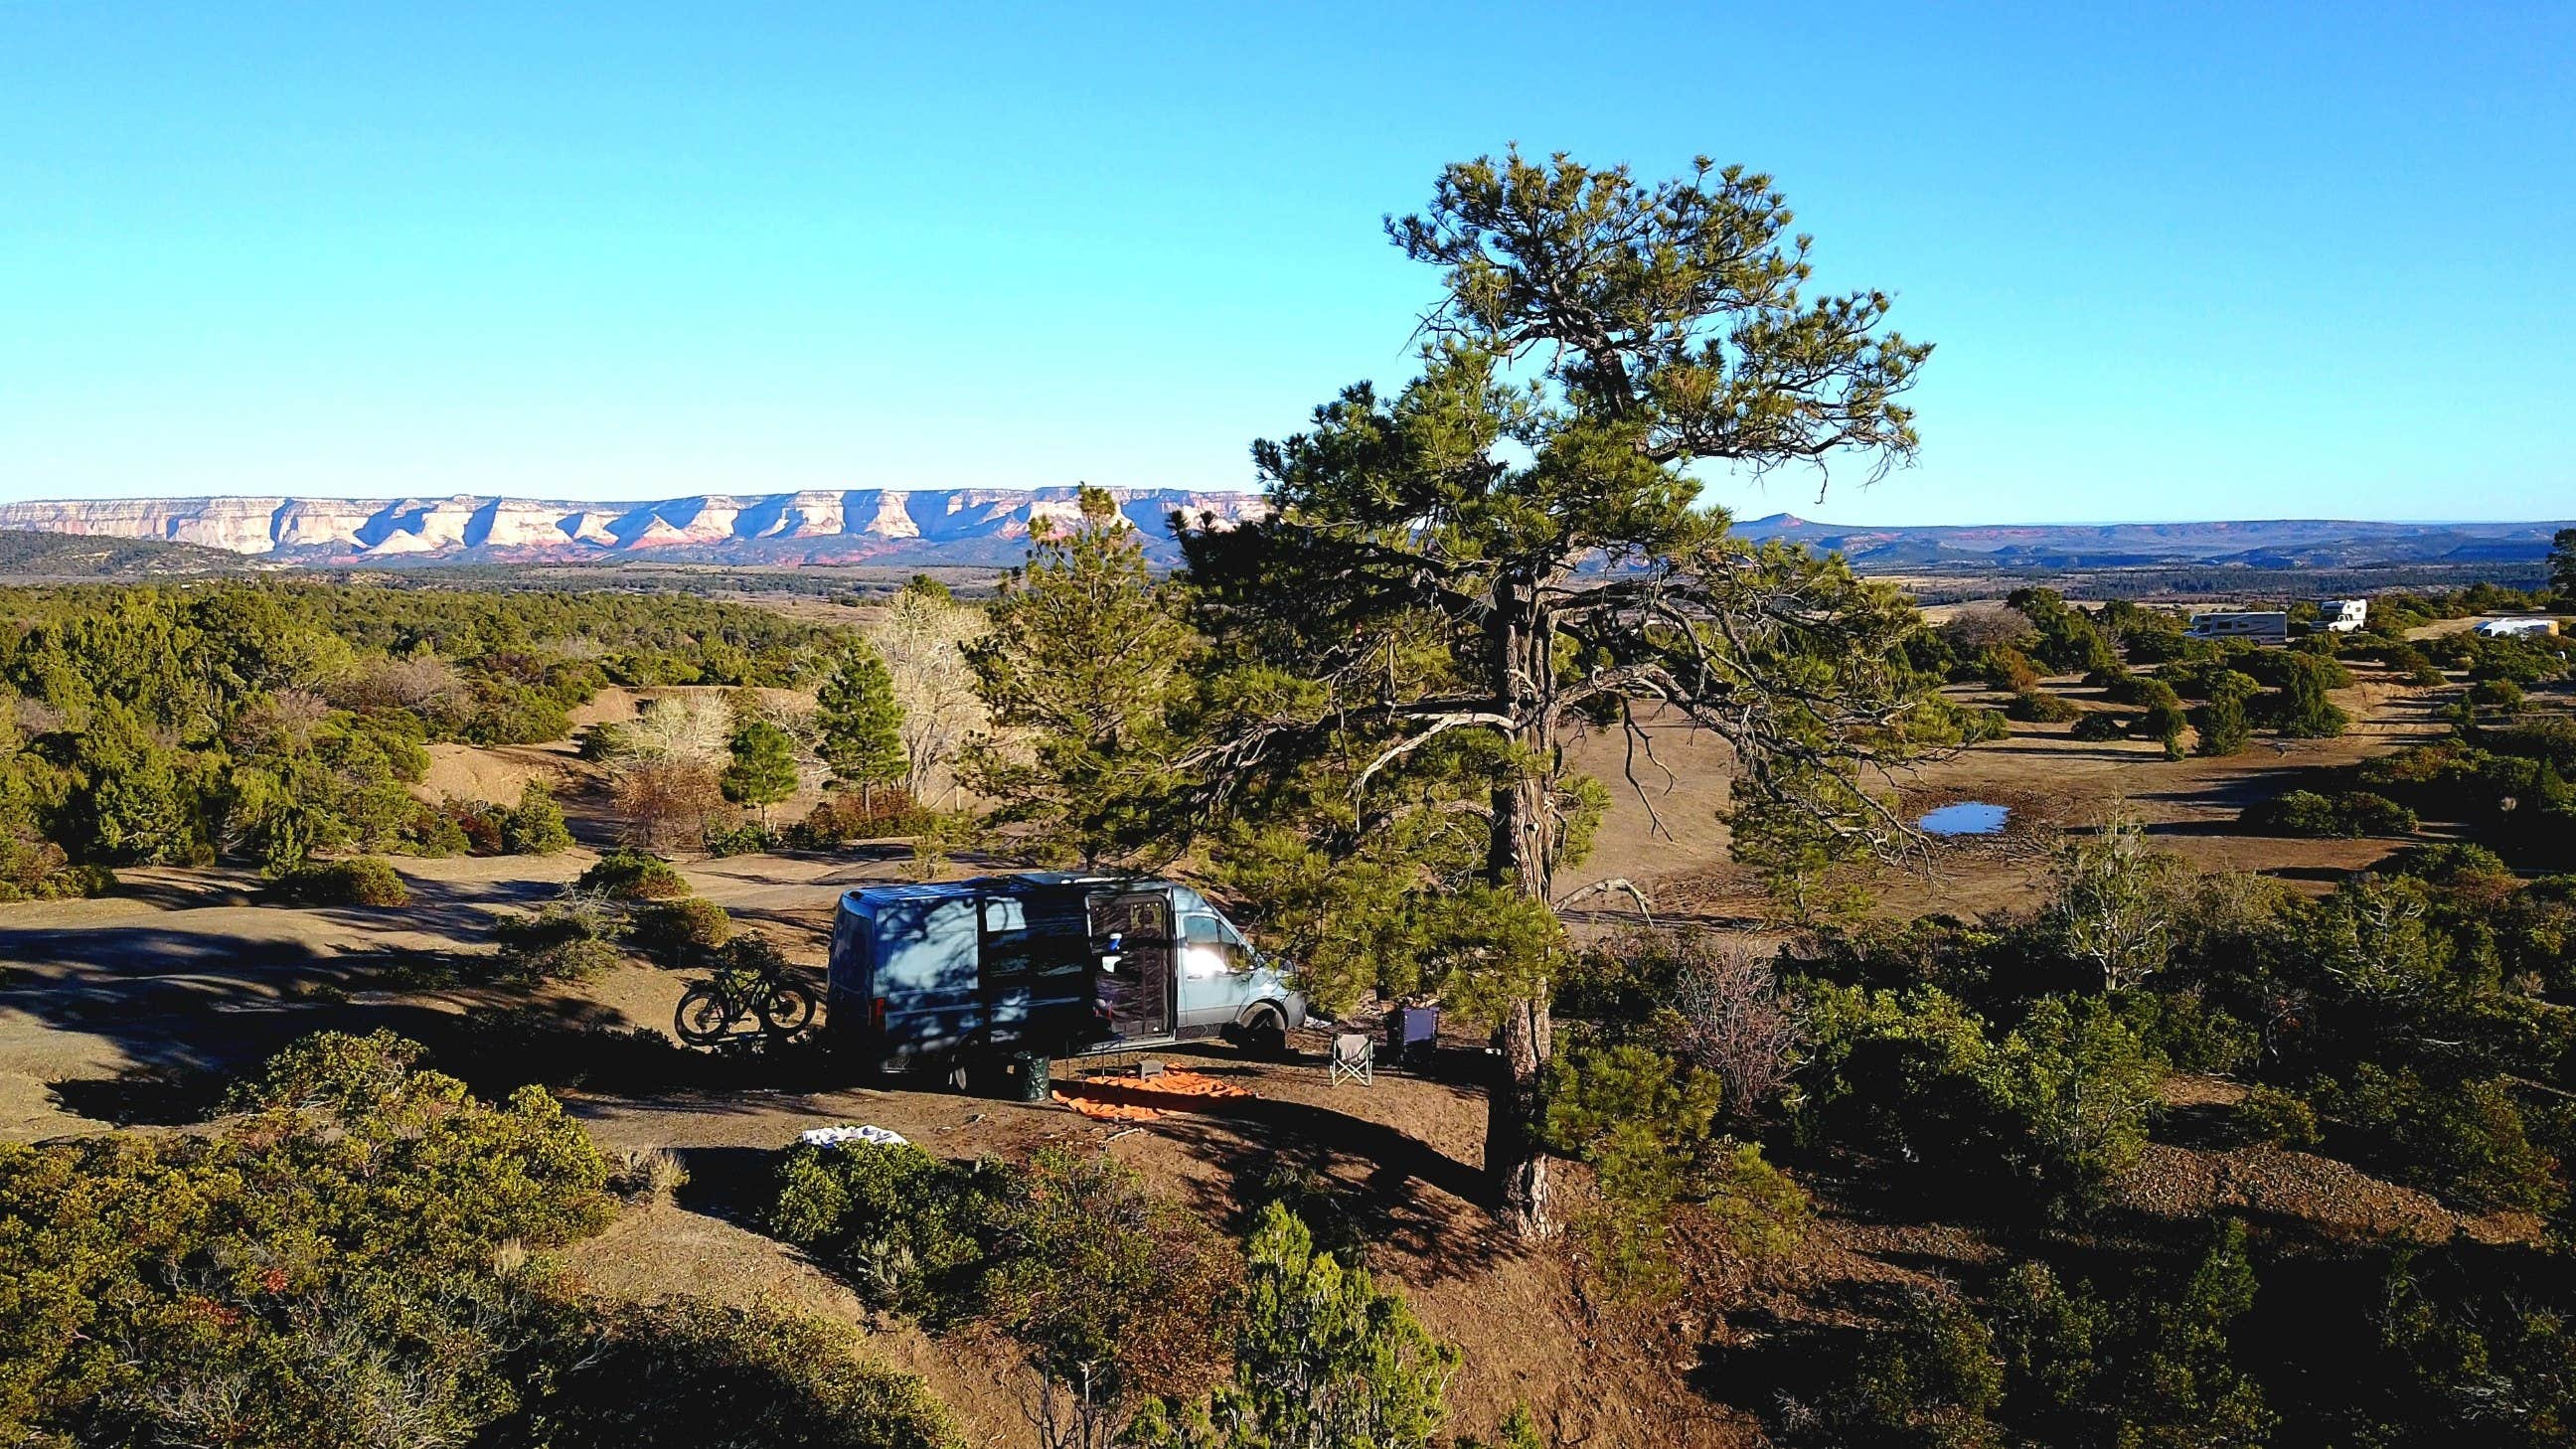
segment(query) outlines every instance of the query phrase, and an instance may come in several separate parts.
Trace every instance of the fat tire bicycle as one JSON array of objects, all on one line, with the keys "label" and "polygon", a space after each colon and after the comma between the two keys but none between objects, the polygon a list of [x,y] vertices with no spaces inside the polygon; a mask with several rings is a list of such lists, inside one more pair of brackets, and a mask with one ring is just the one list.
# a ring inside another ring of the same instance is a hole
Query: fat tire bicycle
[{"label": "fat tire bicycle", "polygon": [[756,1021],[759,1034],[772,1041],[787,1041],[811,1027],[820,1011],[815,992],[780,966],[755,970],[722,970],[686,990],[675,1011],[674,1028],[681,1041],[693,1046],[712,1046],[748,1033],[744,1024]]}]

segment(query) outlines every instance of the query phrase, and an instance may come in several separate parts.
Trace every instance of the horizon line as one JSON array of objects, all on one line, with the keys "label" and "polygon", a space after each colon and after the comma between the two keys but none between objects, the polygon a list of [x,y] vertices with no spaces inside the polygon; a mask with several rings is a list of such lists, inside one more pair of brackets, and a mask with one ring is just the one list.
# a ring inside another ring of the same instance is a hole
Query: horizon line
[{"label": "horizon line", "polygon": [[[621,498],[564,498],[539,494],[460,491],[372,494],[214,492],[129,493],[0,499],[0,508],[130,502],[207,502],[245,500],[387,504],[438,499],[466,499],[634,509],[699,498],[755,500],[818,494],[959,492],[1034,493],[1094,486],[1122,494],[1214,494],[1259,496],[1267,490],[1232,486],[1190,486],[1073,483],[1017,484],[892,484],[741,492],[713,490]],[[1731,520],[1739,526],[1787,520],[1808,526],[1853,529],[2117,528],[2209,524],[2318,524],[2355,523],[2407,527],[2576,525],[2576,517],[2401,518],[2317,515],[2087,519],[2012,519],[1925,523],[1844,522],[1818,519],[1787,509],[1750,517],[1730,508]]]}]

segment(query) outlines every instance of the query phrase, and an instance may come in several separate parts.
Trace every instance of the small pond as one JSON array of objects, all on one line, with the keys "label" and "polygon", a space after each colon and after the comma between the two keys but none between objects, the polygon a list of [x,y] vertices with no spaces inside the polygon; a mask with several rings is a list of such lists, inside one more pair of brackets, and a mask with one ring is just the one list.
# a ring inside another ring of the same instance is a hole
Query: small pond
[{"label": "small pond", "polygon": [[1946,837],[1999,834],[2003,831],[2010,815],[2009,807],[1985,802],[1967,801],[1943,806],[1927,813],[1916,823],[1927,834]]}]

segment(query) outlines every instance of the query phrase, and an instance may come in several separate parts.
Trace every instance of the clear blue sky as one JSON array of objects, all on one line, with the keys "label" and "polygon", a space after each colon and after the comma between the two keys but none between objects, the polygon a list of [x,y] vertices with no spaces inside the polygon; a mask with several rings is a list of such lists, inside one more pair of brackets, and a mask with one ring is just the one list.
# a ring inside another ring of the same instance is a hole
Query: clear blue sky
[{"label": "clear blue sky", "polygon": [[1822,282],[1893,290],[1901,328],[1940,345],[1921,389],[1924,462],[1867,493],[1788,480],[1711,490],[1738,510],[1886,522],[2274,516],[2553,517],[2576,514],[2568,356],[2576,311],[2576,7],[1753,5],[1348,6],[235,5],[0,2],[0,498],[223,492],[359,495],[465,491],[623,498],[712,490],[1063,483],[1247,487],[1247,441],[1292,430],[1341,383],[1408,373],[1407,329],[1436,279],[1385,245],[1379,218],[1420,204],[1439,165],[1513,142],[1670,174],[1699,152],[1773,171],[1818,244]]}]

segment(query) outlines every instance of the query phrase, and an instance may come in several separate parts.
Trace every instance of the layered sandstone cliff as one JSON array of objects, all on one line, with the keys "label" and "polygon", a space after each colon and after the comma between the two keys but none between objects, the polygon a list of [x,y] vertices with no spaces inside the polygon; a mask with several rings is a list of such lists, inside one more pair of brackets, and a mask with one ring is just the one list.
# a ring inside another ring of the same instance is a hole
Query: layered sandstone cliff
[{"label": "layered sandstone cliff", "polygon": [[[762,496],[702,495],[645,503],[551,501],[467,495],[389,500],[246,497],[75,500],[0,504],[0,528],[190,543],[295,562],[455,561],[626,556],[780,562],[1008,563],[1021,556],[1037,518],[1069,523],[1078,513],[1075,489],[810,491]],[[1249,493],[1112,489],[1124,516],[1138,528],[1157,563],[1178,561],[1168,519],[1174,512],[1226,526],[1263,515],[1262,498]]]}]

